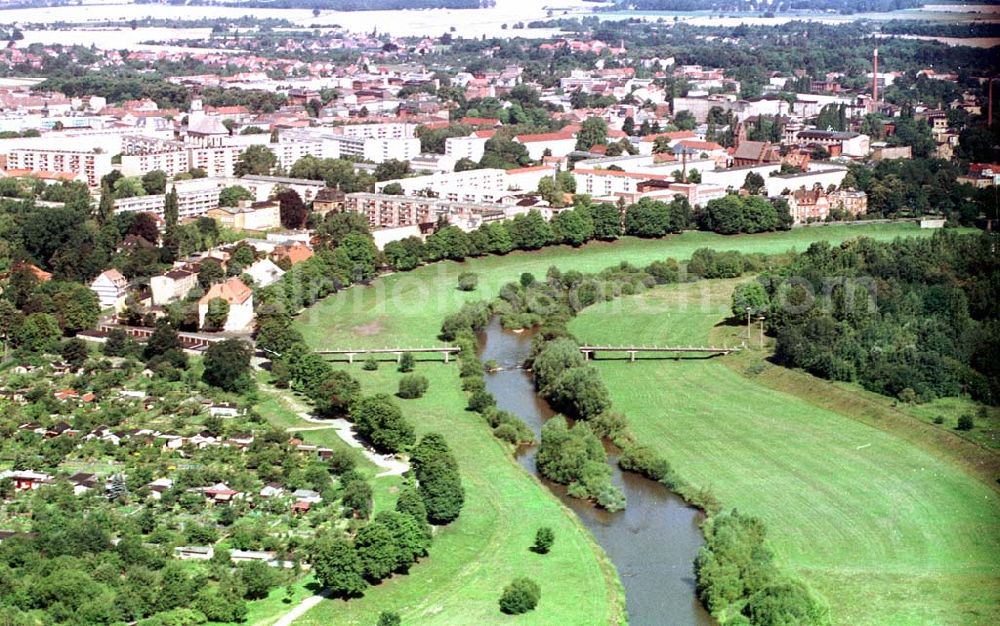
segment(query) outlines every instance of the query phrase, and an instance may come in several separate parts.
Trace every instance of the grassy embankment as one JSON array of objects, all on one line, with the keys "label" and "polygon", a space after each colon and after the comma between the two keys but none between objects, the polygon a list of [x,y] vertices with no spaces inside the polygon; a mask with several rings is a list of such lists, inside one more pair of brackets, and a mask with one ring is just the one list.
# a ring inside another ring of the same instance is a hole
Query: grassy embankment
[{"label": "grassy embankment", "polygon": [[[544,584],[541,605],[524,623],[608,623],[623,611],[618,580],[582,526],[536,481],[521,470],[474,415],[461,410],[465,400],[460,390],[456,370],[437,364],[419,364],[417,370],[431,378],[431,390],[424,399],[402,403],[419,431],[438,430],[445,434],[457,456],[467,488],[468,503],[459,521],[443,531],[435,540],[430,559],[415,567],[409,577],[393,579],[369,591],[365,598],[348,603],[328,601],[309,612],[301,623],[372,623],[380,610],[400,609],[406,621],[453,623],[458,615],[464,622],[489,623],[503,619],[495,607],[500,590],[517,572],[526,570]],[[297,325],[312,347],[367,347],[436,345],[441,319],[467,301],[493,297],[501,285],[527,271],[542,276],[551,264],[566,270],[596,271],[625,260],[640,266],[667,257],[686,259],[700,247],[770,253],[804,249],[815,240],[838,241],[863,234],[884,240],[903,235],[928,234],[911,225],[803,229],[785,233],[727,237],[704,233],[687,233],[662,240],[626,239],[616,243],[593,243],[578,249],[564,247],[471,260],[465,263],[439,263],[410,272],[383,277],[367,287],[354,287],[318,303],[300,316]],[[526,549],[536,526],[546,524],[555,527],[559,547],[540,564]],[[394,379],[381,386],[373,384],[393,377],[388,364],[375,374],[363,371],[356,363],[351,370],[370,391],[395,391]],[[480,273],[480,288],[470,293],[457,291],[457,275],[465,270]],[[380,494],[376,503],[392,500]],[[386,490],[377,479],[376,492]]]},{"label": "grassy embankment", "polygon": [[[836,624],[992,624],[1000,622],[1000,500],[995,481],[1000,465],[996,452],[900,411],[888,400],[849,385],[834,384],[767,363],[759,350],[723,358],[668,360],[655,359],[595,361],[618,409],[624,411],[638,440],[651,446],[669,459],[679,474],[697,486],[710,486],[723,505],[761,517],[766,523],[780,563],[802,577],[829,600]],[[713,281],[661,288],[587,309],[570,326],[581,341],[600,343],[676,344],[737,343],[746,335],[746,327],[718,325],[727,317],[733,281]],[[751,345],[757,345],[759,335],[754,327]]]}]

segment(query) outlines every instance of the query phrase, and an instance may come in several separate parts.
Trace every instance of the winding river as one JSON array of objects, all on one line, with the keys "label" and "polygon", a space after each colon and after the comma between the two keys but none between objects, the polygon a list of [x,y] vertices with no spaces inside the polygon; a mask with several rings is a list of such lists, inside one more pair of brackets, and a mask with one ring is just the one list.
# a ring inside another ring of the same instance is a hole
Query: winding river
[{"label": "winding river", "polygon": [[[699,527],[702,515],[657,482],[618,470],[613,450],[609,450],[609,460],[613,469],[613,481],[626,494],[627,506],[623,512],[610,513],[581,500],[567,496],[565,487],[543,480],[550,490],[577,514],[615,565],[625,589],[630,626],[709,626],[715,623],[696,598],[693,562],[703,539]],[[520,367],[530,353],[532,332],[513,333],[502,330],[498,318],[494,318],[479,338],[480,360],[495,360],[501,371],[486,374],[486,387],[496,398],[499,408],[518,415],[539,435],[542,424],[555,413],[544,400],[536,395],[530,375]],[[520,449],[518,460],[529,471],[536,473],[535,461],[536,445]]]}]

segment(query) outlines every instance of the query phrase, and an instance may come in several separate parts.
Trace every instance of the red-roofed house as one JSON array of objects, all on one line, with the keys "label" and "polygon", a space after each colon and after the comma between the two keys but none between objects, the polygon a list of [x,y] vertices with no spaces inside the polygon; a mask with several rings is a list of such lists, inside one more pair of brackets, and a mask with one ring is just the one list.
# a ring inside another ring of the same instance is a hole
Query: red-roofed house
[{"label": "red-roofed house", "polygon": [[199,319],[199,326],[204,328],[209,302],[214,299],[221,298],[229,304],[229,313],[225,323],[221,330],[228,332],[239,332],[248,329],[253,321],[253,292],[237,277],[233,277],[224,282],[212,285],[198,303]]},{"label": "red-roofed house", "polygon": [[272,254],[273,259],[276,263],[283,259],[287,259],[292,266],[307,260],[313,256],[313,250],[303,243],[294,243],[290,245],[281,245],[276,247]]},{"label": "red-roofed house", "polygon": [[473,126],[483,126],[493,128],[495,128],[503,125],[498,119],[477,117],[463,117],[458,123]]}]

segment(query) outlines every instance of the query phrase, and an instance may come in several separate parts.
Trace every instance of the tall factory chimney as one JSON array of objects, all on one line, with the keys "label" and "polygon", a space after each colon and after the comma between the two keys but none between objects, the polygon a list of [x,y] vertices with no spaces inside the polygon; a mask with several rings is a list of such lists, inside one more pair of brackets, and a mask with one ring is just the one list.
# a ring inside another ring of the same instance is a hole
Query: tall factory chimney
[{"label": "tall factory chimney", "polygon": [[878,50],[876,46],[874,50],[873,61],[873,71],[872,94],[872,111],[875,112],[878,110]]}]

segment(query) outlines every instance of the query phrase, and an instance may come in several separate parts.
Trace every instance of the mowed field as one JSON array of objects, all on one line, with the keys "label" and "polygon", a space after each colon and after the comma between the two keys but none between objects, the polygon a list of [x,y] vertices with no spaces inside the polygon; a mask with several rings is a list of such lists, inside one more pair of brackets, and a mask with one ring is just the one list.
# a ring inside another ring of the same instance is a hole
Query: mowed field
[{"label": "mowed field", "polygon": [[[734,507],[765,519],[779,562],[808,581],[829,600],[836,624],[1000,624],[1000,497],[994,489],[968,475],[951,462],[891,433],[818,406],[821,400],[773,390],[727,365],[723,358],[675,360],[645,359],[632,364],[610,353],[595,362],[610,389],[615,406],[626,414],[637,439],[659,450],[690,483],[710,487],[726,508]],[[745,334],[745,327],[716,328],[728,314],[730,294],[737,281],[708,281],[657,288],[644,294],[590,307],[571,323],[571,329],[584,343],[697,344],[727,340],[731,346]],[[758,340],[756,326],[752,335],[754,346]]]},{"label": "mowed field", "polygon": [[[801,228],[787,232],[729,236],[693,231],[656,240],[645,240],[628,237],[616,242],[592,242],[580,248],[560,246],[533,252],[516,252],[500,257],[484,257],[461,262],[440,262],[411,271],[382,277],[366,287],[353,287],[333,295],[304,311],[298,318],[298,327],[312,347],[368,347],[438,345],[436,338],[442,319],[459,308],[463,302],[493,298],[504,283],[517,279],[522,272],[530,272],[541,278],[550,266],[587,272],[595,272],[625,261],[641,266],[670,257],[680,260],[688,260],[696,249],[707,247],[722,250],[734,249],[749,253],[778,253],[793,250],[803,251],[813,242],[823,240],[835,243],[862,235],[879,239],[890,239],[901,236],[929,236],[933,231],[919,229],[914,223],[906,224]],[[479,274],[480,287],[474,292],[461,292],[456,288],[458,274],[469,271]]]},{"label": "mowed field", "polygon": [[[380,611],[399,611],[405,624],[511,624],[514,619],[500,613],[497,602],[503,587],[517,576],[528,576],[540,582],[542,593],[538,609],[516,619],[516,624],[537,625],[563,624],[598,625],[619,623],[624,613],[624,596],[613,567],[587,532],[563,505],[512,459],[511,451],[494,438],[478,414],[463,410],[466,398],[459,385],[456,364],[421,362],[415,370],[430,379],[430,391],[423,399],[398,401],[419,434],[434,431],[445,434],[458,461],[467,499],[459,520],[437,531],[429,557],[413,567],[408,576],[397,576],[367,590],[365,597],[349,601],[325,600],[295,623],[320,626],[329,624],[371,626],[377,622]],[[358,363],[348,369],[363,385],[365,393],[395,392],[400,375],[393,364],[384,363],[377,372],[363,371]],[[556,539],[552,552],[543,556],[529,551],[539,526],[553,527]],[[377,509],[394,507],[395,497],[377,499]],[[384,479],[374,479],[375,491],[382,491]],[[390,490],[396,493],[398,480],[392,479]]]},{"label": "mowed field", "polygon": [[[459,461],[469,500],[460,520],[437,537],[429,559],[415,567],[409,577],[394,579],[368,591],[365,598],[348,602],[324,601],[297,623],[373,624],[380,610],[400,610],[406,623],[511,623],[495,609],[500,591],[514,576],[527,572],[543,584],[540,608],[517,622],[521,624],[607,624],[623,613],[620,582],[581,523],[511,457],[472,413],[465,412],[455,364],[444,366],[438,356],[426,356],[438,363],[420,363],[417,370],[431,378],[430,392],[424,399],[403,402],[404,411],[420,432],[439,430],[447,437]],[[803,250],[817,240],[839,241],[863,235],[880,239],[931,234],[912,225],[822,227],[758,235],[726,237],[695,231],[659,240],[624,239],[613,243],[592,243],[581,248],[557,247],[531,253],[517,252],[501,257],[487,257],[460,263],[438,263],[410,272],[381,277],[368,286],[355,286],[323,300],[297,316],[296,325],[312,348],[427,347],[442,344],[437,338],[442,319],[466,302],[493,298],[501,286],[527,271],[541,277],[552,264],[564,270],[597,271],[626,260],[638,266],[669,257],[684,260],[701,247],[768,253]],[[540,562],[526,550],[538,525],[554,526],[560,548]],[[370,391],[396,391],[396,374],[388,362],[376,373],[366,372],[356,363],[351,369]],[[457,276],[466,270],[478,273],[481,285],[475,292],[458,291]],[[376,501],[391,503],[392,498],[379,494]],[[385,491],[376,480],[376,492]]]}]

